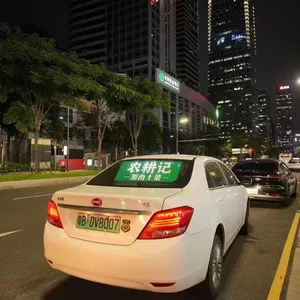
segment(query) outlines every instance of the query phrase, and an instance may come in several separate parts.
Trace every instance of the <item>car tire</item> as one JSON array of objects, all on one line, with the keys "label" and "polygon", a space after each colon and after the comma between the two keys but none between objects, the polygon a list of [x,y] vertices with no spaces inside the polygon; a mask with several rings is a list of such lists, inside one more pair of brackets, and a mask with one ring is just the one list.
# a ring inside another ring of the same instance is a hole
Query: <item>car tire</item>
[{"label": "car tire", "polygon": [[221,240],[219,236],[215,235],[214,239],[211,253],[209,263],[208,269],[205,281],[204,280],[203,287],[204,293],[207,298],[204,298],[211,300],[216,298],[220,290],[223,274],[223,245]]},{"label": "car tire", "polygon": [[292,195],[293,197],[297,197],[297,187],[298,183],[296,180],[296,184],[295,187],[296,185],[295,190]]},{"label": "car tire", "polygon": [[285,206],[286,207],[290,205],[291,196],[290,195],[290,187],[288,186],[287,190],[286,195],[282,203],[284,207]]},{"label": "car tire", "polygon": [[244,224],[241,229],[240,232],[241,235],[248,235],[250,226],[249,225],[249,221],[250,205],[250,200],[248,200],[247,204],[247,208],[245,218]]}]

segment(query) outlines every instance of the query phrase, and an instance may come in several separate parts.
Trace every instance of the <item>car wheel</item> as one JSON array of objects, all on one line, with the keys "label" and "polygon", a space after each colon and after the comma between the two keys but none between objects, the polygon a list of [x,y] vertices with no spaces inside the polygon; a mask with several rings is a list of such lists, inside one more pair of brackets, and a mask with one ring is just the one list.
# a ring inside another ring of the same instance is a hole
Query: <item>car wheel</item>
[{"label": "car wheel", "polygon": [[250,201],[248,200],[247,204],[247,208],[245,218],[244,224],[241,229],[240,232],[241,235],[248,235],[249,231],[249,219],[250,205]]},{"label": "car wheel", "polygon": [[219,292],[222,280],[223,270],[223,245],[221,240],[219,236],[215,235],[209,263],[208,270],[206,278],[204,282],[204,288],[205,296],[207,296],[209,300],[210,299],[215,299]]},{"label": "car wheel", "polygon": [[285,206],[289,206],[291,197],[290,196],[290,187],[288,186],[287,190],[286,195],[282,203],[284,207]]},{"label": "car wheel", "polygon": [[296,180],[295,189],[292,195],[294,197],[298,196],[297,195],[297,187],[298,183]]}]

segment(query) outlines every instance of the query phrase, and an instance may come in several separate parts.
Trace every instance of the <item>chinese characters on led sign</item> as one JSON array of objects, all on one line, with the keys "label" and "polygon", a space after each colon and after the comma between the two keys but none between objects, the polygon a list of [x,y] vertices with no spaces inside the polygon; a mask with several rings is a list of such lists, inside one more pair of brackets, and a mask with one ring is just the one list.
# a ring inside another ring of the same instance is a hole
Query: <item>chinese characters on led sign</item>
[{"label": "chinese characters on led sign", "polygon": [[146,182],[161,182],[170,183],[176,181],[178,177],[182,163],[183,162],[177,161],[165,161],[153,160],[149,161],[141,160],[134,161],[123,161],[115,178],[115,181],[130,181],[137,182],[135,181]]}]

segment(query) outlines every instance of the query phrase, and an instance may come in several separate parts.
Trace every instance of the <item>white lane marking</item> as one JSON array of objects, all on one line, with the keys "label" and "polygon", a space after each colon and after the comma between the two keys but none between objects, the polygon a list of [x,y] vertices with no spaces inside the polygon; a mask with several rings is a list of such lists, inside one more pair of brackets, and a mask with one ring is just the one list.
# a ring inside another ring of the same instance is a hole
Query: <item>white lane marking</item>
[{"label": "white lane marking", "polygon": [[19,229],[21,230],[17,230],[9,232],[4,233],[0,233],[0,238],[5,236],[19,232],[25,230],[23,229]]},{"label": "white lane marking", "polygon": [[35,195],[31,196],[21,197],[13,198],[13,200],[19,200],[26,199],[35,198],[46,197],[51,196],[55,193],[51,193],[51,194]]}]

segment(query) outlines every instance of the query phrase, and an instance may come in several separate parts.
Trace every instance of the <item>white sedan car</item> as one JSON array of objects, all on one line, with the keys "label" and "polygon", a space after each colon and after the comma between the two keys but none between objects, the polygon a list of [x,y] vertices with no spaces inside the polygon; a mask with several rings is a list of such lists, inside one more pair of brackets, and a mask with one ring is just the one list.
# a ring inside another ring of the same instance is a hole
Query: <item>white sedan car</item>
[{"label": "white sedan car", "polygon": [[292,158],[287,164],[289,169],[295,171],[300,171],[300,159],[298,158]]},{"label": "white sedan car", "polygon": [[85,184],[72,188],[56,192],[48,205],[48,219],[45,226],[44,237],[44,254],[51,267],[73,276],[100,283],[134,289],[165,293],[179,292],[205,281],[200,293],[208,292],[209,298],[215,298],[219,290],[223,269],[223,257],[239,232],[248,233],[249,202],[247,192],[232,172],[220,161],[214,158],[188,155],[156,155],[129,158],[119,161],[106,169]]}]

